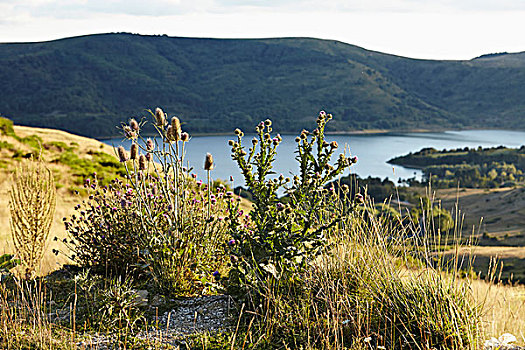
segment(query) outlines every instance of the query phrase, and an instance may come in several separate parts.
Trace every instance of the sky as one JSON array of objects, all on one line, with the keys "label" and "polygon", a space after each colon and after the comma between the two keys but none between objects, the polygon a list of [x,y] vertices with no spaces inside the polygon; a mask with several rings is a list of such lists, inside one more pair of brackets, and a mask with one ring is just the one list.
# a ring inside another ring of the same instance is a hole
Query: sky
[{"label": "sky", "polygon": [[436,59],[470,59],[486,53],[525,51],[525,0],[306,0],[302,1],[296,0],[0,0],[0,43],[45,41],[80,35],[111,32],[127,32],[143,34],[164,34],[175,36],[229,38],[308,37],[337,40],[369,49],[413,58]]}]

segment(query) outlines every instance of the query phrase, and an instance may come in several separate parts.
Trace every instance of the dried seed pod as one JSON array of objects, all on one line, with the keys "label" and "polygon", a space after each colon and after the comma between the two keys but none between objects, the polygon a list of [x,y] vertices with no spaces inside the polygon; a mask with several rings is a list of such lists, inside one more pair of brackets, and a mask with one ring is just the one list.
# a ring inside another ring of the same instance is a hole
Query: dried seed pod
[{"label": "dried seed pod", "polygon": [[127,125],[124,125],[123,128],[124,134],[127,139],[136,139],[137,136],[135,131],[133,131],[131,127]]},{"label": "dried seed pod", "polygon": [[128,160],[127,155],[127,153],[123,146],[119,146],[117,149],[117,152],[119,157],[119,161],[122,162],[126,162]]},{"label": "dried seed pod", "polygon": [[145,157],[148,162],[152,160],[152,156],[151,153],[147,153],[145,156]]},{"label": "dried seed pod", "polygon": [[162,127],[166,124],[166,119],[165,114],[162,110],[161,108],[157,107],[155,111],[155,118],[157,126]]},{"label": "dried seed pod", "polygon": [[214,166],[213,156],[209,153],[207,153],[205,158],[204,169],[207,170],[213,170]]},{"label": "dried seed pod", "polygon": [[130,159],[133,160],[137,159],[138,158],[138,154],[139,150],[138,144],[134,143],[131,145],[130,154]]},{"label": "dried seed pod", "polygon": [[142,153],[139,157],[139,170],[143,171],[146,170],[146,165],[147,161],[145,156]]},{"label": "dried seed pod", "polygon": [[150,151],[154,150],[155,146],[155,145],[152,139],[148,138],[146,142],[146,148],[149,152]]},{"label": "dried seed pod", "polygon": [[338,143],[336,141],[332,141],[330,144],[330,147],[334,149],[338,148]]},{"label": "dried seed pod", "polygon": [[138,132],[140,127],[139,126],[138,122],[133,118],[131,118],[129,124],[130,127],[133,131]]},{"label": "dried seed pod", "polygon": [[188,142],[190,138],[190,136],[187,132],[183,132],[181,135],[181,140],[184,142]]},{"label": "dried seed pod", "polygon": [[173,140],[176,141],[181,141],[181,133],[182,135],[181,125],[180,121],[178,117],[173,117],[171,120],[171,124],[173,132]]},{"label": "dried seed pod", "polygon": [[175,138],[172,125],[169,125],[166,130],[166,140],[170,142],[175,140]]}]

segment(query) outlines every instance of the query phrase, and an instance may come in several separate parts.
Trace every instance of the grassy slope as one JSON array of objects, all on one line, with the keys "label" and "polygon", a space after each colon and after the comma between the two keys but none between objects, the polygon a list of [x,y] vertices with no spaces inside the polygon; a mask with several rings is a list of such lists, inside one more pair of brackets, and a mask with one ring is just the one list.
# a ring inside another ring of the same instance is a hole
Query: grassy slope
[{"label": "grassy slope", "polygon": [[[20,138],[36,135],[42,139],[43,147],[43,157],[54,174],[57,182],[57,207],[49,238],[47,251],[42,266],[42,272],[46,272],[57,268],[59,263],[63,263],[67,260],[62,256],[56,257],[50,253],[52,248],[64,248],[61,244],[52,240],[55,235],[61,238],[65,237],[65,231],[62,218],[74,213],[73,207],[82,199],[72,192],[72,188],[80,188],[78,176],[79,170],[55,161],[68,152],[60,145],[72,147],[79,159],[91,162],[95,156],[89,153],[102,152],[115,159],[114,153],[111,147],[93,139],[82,137],[58,130],[18,126],[14,126],[14,133]],[[1,166],[0,175],[0,254],[13,251],[9,224],[8,193],[10,185],[10,174],[21,159],[13,158],[13,151],[3,147],[0,151],[0,162]],[[13,136],[0,135],[0,141],[10,143],[14,149],[27,153],[33,152],[34,148],[17,140]],[[111,172],[113,168],[109,167],[107,177],[111,177]]]},{"label": "grassy slope", "polygon": [[279,131],[297,131],[313,122],[316,111],[324,109],[336,115],[331,131],[371,129],[437,129],[467,127],[523,128],[525,92],[521,87],[525,81],[525,55],[508,55],[465,61],[434,61],[409,59],[370,51],[340,42],[305,38],[241,40],[194,39],[124,34],[106,34],[78,37],[42,43],[0,44],[0,81],[4,82],[0,96],[1,113],[25,125],[51,126],[85,135],[102,136],[115,133],[114,125],[119,123],[122,115],[142,115],[144,106],[161,106],[170,113],[180,113],[188,132],[211,132],[230,131],[237,126],[250,131],[258,121],[271,117]]}]

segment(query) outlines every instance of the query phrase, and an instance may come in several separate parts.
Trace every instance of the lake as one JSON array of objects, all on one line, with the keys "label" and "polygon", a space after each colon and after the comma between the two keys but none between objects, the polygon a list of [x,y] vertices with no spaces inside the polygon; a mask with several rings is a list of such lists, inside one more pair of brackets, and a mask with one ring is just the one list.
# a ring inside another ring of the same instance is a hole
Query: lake
[{"label": "lake", "polygon": [[[437,149],[447,149],[469,147],[490,147],[502,145],[509,147],[519,147],[525,143],[525,132],[521,131],[489,130],[470,130],[466,131],[453,131],[430,133],[403,133],[372,135],[327,135],[326,140],[330,142],[334,140],[339,144],[339,151],[343,151],[345,144],[352,154],[358,156],[358,162],[350,168],[350,172],[355,173],[362,177],[373,177],[388,178],[395,181],[401,178],[421,177],[420,171],[387,164],[388,160],[394,157],[417,151],[425,147],[433,147]],[[216,166],[212,173],[212,178],[226,180],[233,176],[235,186],[244,184],[241,173],[230,156],[230,148],[228,144],[228,140],[237,138],[233,136],[201,136],[193,137],[186,145],[186,159],[200,178],[204,179],[206,175],[203,169],[205,155],[208,151],[213,155]],[[278,147],[278,156],[274,166],[275,173],[287,176],[298,173],[298,167],[294,159],[295,141],[295,135],[283,135],[283,141]],[[121,138],[116,138],[102,141],[115,147],[122,145],[129,150],[130,142]],[[247,135],[244,139],[245,146],[251,147],[251,136]]]}]

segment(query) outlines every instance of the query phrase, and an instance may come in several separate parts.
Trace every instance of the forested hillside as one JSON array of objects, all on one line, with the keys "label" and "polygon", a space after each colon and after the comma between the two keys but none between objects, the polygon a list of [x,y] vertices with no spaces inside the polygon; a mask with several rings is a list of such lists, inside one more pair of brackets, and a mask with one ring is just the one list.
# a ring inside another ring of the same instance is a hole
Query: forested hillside
[{"label": "forested hillside", "polygon": [[190,132],[229,132],[237,126],[249,131],[260,119],[273,118],[276,130],[283,132],[297,132],[311,124],[320,108],[335,114],[330,131],[345,131],[374,129],[391,130],[465,128],[523,128],[525,119],[525,54],[490,55],[469,61],[434,61],[409,59],[370,51],[340,42],[303,38],[243,40],[198,39],[124,34],[100,34],[38,43],[0,44],[0,113],[19,124],[54,127],[85,135],[100,137],[117,134],[114,125],[128,116],[144,115],[144,106],[162,106],[167,113],[179,115]]}]

